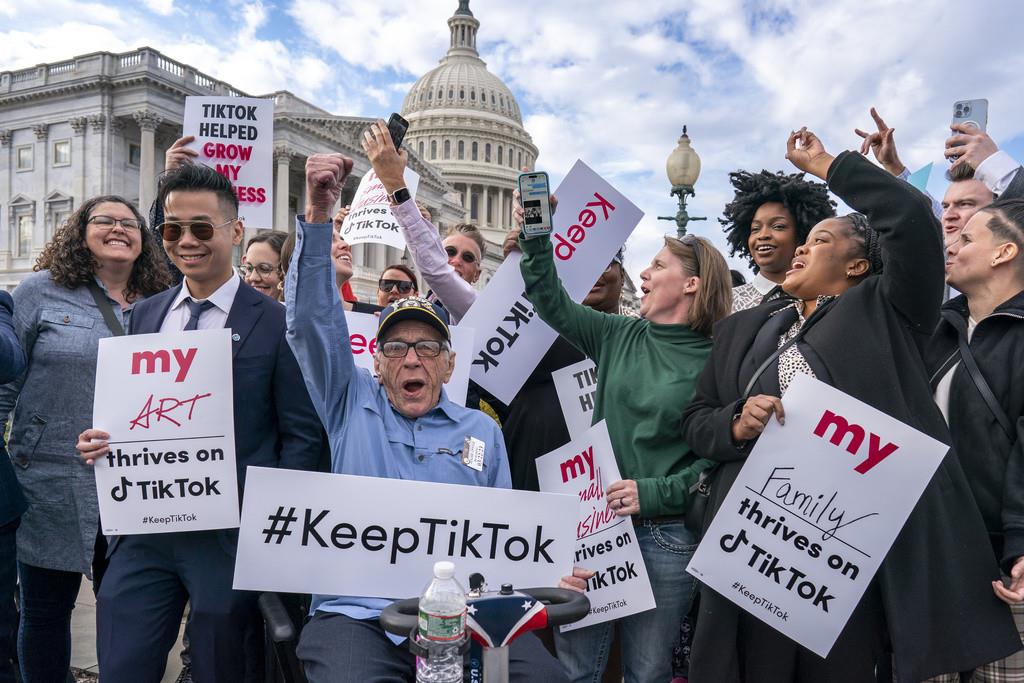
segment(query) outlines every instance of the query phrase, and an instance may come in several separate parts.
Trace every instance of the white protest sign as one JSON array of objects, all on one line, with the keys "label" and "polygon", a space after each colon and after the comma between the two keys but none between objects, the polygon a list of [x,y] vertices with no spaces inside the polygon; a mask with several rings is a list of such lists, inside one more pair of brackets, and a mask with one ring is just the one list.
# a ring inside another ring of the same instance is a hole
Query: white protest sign
[{"label": "white protest sign", "polygon": [[[381,244],[405,250],[406,243],[397,221],[392,213],[390,203],[386,189],[372,169],[362,177],[351,203],[351,210],[341,226],[341,234],[348,244]],[[419,176],[412,168],[406,167],[404,177],[408,191],[414,198],[418,187]]]},{"label": "white protest sign", "polygon": [[490,488],[381,478],[248,467],[233,585],[234,589],[398,598],[418,596],[430,579],[435,561],[453,560],[458,580],[466,587],[470,573],[480,572],[492,586],[507,583],[522,587],[557,586],[561,577],[571,574],[578,502],[574,497]]},{"label": "white protest sign", "polygon": [[[514,398],[558,335],[537,317],[532,305],[524,296],[524,285],[519,268],[520,254],[514,251],[496,272],[461,322],[477,331],[471,378],[505,404]],[[643,212],[579,159],[557,189],[558,211],[553,217],[554,229],[551,237],[558,274],[567,293],[576,302],[581,302],[643,216]]]},{"label": "white protest sign", "polygon": [[635,537],[631,517],[618,517],[608,504],[605,495],[607,486],[621,479],[608,434],[606,423],[602,420],[566,445],[536,460],[540,490],[551,493],[569,493],[580,500],[579,519],[576,527],[577,541],[574,564],[596,571],[588,583],[587,595],[591,602],[590,614],[580,621],[561,627],[563,632],[616,619],[652,609],[656,606],[645,564]]},{"label": "white protest sign", "polygon": [[762,621],[825,658],[944,456],[948,446],[819,381],[798,373],[784,396],[785,426],[769,420],[687,568],[691,574]]},{"label": "white protest sign", "polygon": [[573,440],[591,428],[597,385],[597,367],[589,358],[551,373],[553,381],[561,406],[563,415],[570,436]]},{"label": "white protest sign", "polygon": [[93,426],[110,434],[110,454],[95,460],[95,474],[103,534],[118,535],[188,531],[237,527],[239,519],[234,437],[231,331],[225,328],[196,331],[107,337],[99,341],[93,417]]},{"label": "white protest sign", "polygon": [[[450,327],[452,349],[456,355],[456,367],[444,388],[449,399],[459,405],[465,405],[468,389],[470,370],[470,359],[473,348],[474,337],[473,330],[461,325]],[[376,334],[380,318],[372,314],[348,311],[345,316],[349,331],[351,349],[356,366],[365,368],[374,374],[374,364],[373,357],[376,351]]]},{"label": "white protest sign", "polygon": [[[270,99],[231,97],[191,97],[186,97],[182,135],[193,135],[197,139],[188,146],[198,151],[197,162],[214,168],[232,182],[239,201],[239,214],[248,228],[273,228],[273,130],[274,102]],[[287,196],[277,200],[287,202]]]}]

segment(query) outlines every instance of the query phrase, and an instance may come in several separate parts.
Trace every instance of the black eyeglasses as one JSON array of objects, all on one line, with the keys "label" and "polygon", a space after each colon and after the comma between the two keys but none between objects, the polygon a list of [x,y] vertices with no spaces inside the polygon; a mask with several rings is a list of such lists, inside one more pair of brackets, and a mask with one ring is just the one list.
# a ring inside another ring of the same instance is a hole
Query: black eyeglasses
[{"label": "black eyeglasses", "polygon": [[260,276],[268,276],[277,271],[277,267],[267,263],[260,263],[255,265],[247,263],[240,266],[240,270],[244,276],[248,276],[255,272],[259,273]]},{"label": "black eyeglasses", "polygon": [[472,264],[476,262],[477,258],[472,252],[465,251],[460,254],[456,248],[452,246],[446,246],[445,250],[449,258],[459,255],[462,261],[468,264]]},{"label": "black eyeglasses", "polygon": [[378,285],[379,289],[383,292],[388,293],[397,288],[399,294],[405,295],[411,292],[415,288],[415,283],[403,280],[385,279],[380,279]]},{"label": "black eyeglasses", "polygon": [[113,229],[115,225],[119,225],[125,230],[137,230],[141,227],[139,221],[133,218],[119,219],[103,215],[97,215],[89,218],[87,222],[109,231]]},{"label": "black eyeglasses", "polygon": [[442,350],[447,348],[446,344],[440,341],[434,340],[421,340],[415,342],[393,341],[387,341],[379,346],[384,356],[390,358],[404,358],[407,354],[409,348],[411,347],[415,349],[417,357],[422,358],[438,357]]},{"label": "black eyeglasses", "polygon": [[158,226],[158,231],[161,236],[162,240],[169,242],[176,242],[181,238],[186,229],[199,241],[209,241],[214,235],[215,228],[216,229],[230,224],[239,219],[233,218],[225,222],[216,226],[209,222],[205,221],[171,221],[165,222]]}]

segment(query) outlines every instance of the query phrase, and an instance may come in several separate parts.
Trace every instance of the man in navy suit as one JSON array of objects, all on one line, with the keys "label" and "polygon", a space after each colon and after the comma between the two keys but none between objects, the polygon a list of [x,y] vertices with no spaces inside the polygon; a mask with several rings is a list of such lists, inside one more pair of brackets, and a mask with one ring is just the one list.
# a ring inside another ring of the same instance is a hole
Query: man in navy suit
[{"label": "man in navy suit", "polygon": [[[315,470],[322,446],[321,429],[294,357],[285,339],[285,307],[246,285],[232,268],[233,247],[240,243],[244,232],[232,183],[209,167],[187,164],[163,177],[157,196],[166,213],[160,232],[168,255],[184,276],[182,284],[135,305],[130,325],[131,334],[229,327],[232,331],[235,443],[240,493],[248,465]],[[97,637],[100,669],[105,683],[159,683],[168,652],[175,642],[186,599],[192,601],[188,625],[193,679],[198,683],[247,680],[246,632],[254,636],[255,593],[231,590],[238,530],[228,530],[125,536],[114,539],[109,550],[110,564],[97,597]],[[89,462],[109,451],[106,433],[90,429],[81,434],[77,448]]]},{"label": "man in navy suit", "polygon": [[[21,516],[26,508],[26,503],[4,447],[0,446],[0,683],[15,682],[14,668],[10,657],[13,651],[13,635],[16,624],[16,615],[13,596],[17,578],[15,539]],[[25,355],[13,328],[13,301],[11,295],[5,291],[0,291],[0,383],[7,383],[19,377],[26,367]]]}]

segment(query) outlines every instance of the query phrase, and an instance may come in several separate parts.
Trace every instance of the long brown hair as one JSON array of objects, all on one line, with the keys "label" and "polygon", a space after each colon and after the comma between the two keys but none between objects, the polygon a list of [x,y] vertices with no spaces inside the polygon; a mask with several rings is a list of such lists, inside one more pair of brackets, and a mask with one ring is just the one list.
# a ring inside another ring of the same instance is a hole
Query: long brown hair
[{"label": "long brown hair", "polygon": [[710,337],[713,325],[731,312],[732,304],[732,278],[727,264],[723,256],[708,240],[688,234],[685,241],[672,237],[666,236],[665,245],[673,255],[680,260],[686,273],[699,278],[699,284],[689,311],[688,325],[701,334]]},{"label": "long brown hair", "polygon": [[134,263],[123,295],[130,301],[140,296],[149,296],[165,290],[171,285],[171,277],[163,251],[154,234],[147,228],[146,221],[137,209],[122,196],[106,195],[91,198],[82,203],[79,207],[55,233],[38,258],[33,270],[37,271],[48,269],[53,280],[70,290],[85,285],[95,277],[100,267],[95,257],[87,245],[85,235],[92,210],[98,205],[104,203],[116,203],[124,205],[131,210],[139,224],[141,251]]}]

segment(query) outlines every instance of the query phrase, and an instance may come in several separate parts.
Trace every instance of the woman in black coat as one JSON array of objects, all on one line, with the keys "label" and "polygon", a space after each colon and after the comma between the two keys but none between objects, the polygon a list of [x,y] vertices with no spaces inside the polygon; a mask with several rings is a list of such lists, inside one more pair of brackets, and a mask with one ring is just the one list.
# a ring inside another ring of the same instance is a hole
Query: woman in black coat
[{"label": "woman in black coat", "polygon": [[[683,419],[683,436],[699,456],[719,462],[712,479],[706,527],[730,488],[750,448],[772,415],[782,414],[781,396],[795,372],[804,372],[941,441],[950,442],[943,420],[932,399],[921,351],[936,323],[944,289],[941,232],[924,195],[850,151],[833,158],[806,128],[789,136],[787,157],[800,169],[826,180],[831,190],[859,213],[826,220],[816,225],[796,254],[783,287],[794,299],[772,302],[728,317],[716,326],[714,348]],[[689,676],[694,683],[763,683],[873,681],[875,663],[891,646],[898,681],[917,681],[943,672],[968,670],[1021,648],[1009,614],[992,593],[991,581],[999,576],[978,511],[956,458],[946,456],[826,660],[775,631],[710,588],[703,587]],[[758,376],[748,397],[743,394],[756,369],[793,335],[800,339]]]}]

